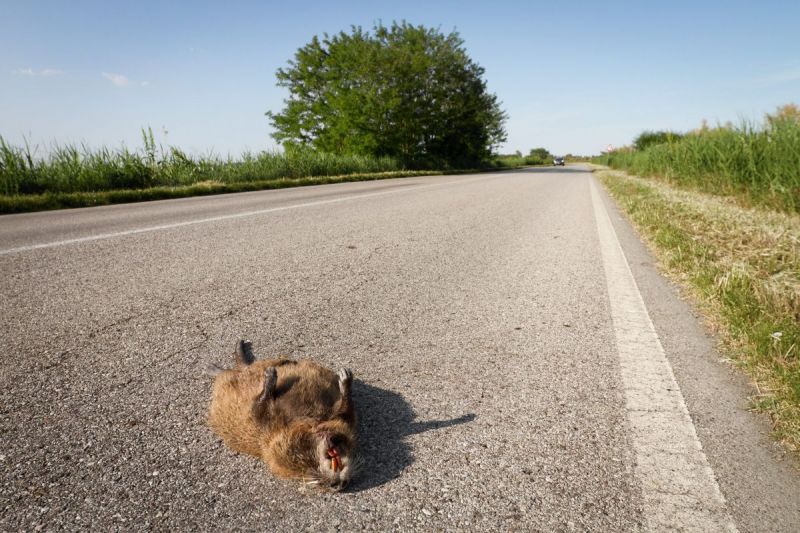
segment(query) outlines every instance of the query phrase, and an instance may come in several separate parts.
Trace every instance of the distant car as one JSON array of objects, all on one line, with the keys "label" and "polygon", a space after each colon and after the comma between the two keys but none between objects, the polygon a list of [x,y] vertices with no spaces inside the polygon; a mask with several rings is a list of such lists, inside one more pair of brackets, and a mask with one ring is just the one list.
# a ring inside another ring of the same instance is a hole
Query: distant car
[{"label": "distant car", "polygon": [[553,160],[553,165],[556,166],[564,166],[565,164],[565,159],[562,157],[555,157]]}]

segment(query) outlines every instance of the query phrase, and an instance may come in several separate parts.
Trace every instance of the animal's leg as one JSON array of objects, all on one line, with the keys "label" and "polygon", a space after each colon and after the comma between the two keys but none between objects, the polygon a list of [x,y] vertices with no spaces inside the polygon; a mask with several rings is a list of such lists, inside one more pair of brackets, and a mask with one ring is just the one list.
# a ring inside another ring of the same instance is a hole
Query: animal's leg
[{"label": "animal's leg", "polygon": [[351,369],[343,368],[338,371],[338,384],[341,396],[334,409],[334,415],[343,418],[344,420],[352,422],[354,419],[354,409],[352,401],[352,385],[353,375]]},{"label": "animal's leg", "polygon": [[350,396],[353,377],[352,371],[347,368],[342,368],[337,372],[338,379],[338,383],[340,391],[343,396]]},{"label": "animal's leg", "polygon": [[254,417],[257,421],[266,422],[269,417],[270,408],[273,404],[275,389],[277,381],[277,372],[275,367],[268,367],[264,372],[264,384],[262,392],[255,401],[252,408]]},{"label": "animal's leg", "polygon": [[241,340],[237,344],[234,355],[234,359],[236,366],[246,366],[251,364],[256,360],[252,350],[252,345],[249,341]]}]

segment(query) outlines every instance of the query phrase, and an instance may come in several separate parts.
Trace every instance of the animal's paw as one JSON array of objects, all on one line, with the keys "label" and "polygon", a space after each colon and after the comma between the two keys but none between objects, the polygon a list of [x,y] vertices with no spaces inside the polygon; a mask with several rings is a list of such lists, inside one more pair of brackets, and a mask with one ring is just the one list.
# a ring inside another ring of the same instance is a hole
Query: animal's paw
[{"label": "animal's paw", "polygon": [[275,367],[268,367],[264,372],[264,388],[261,397],[261,401],[265,401],[273,397],[276,384],[277,380],[277,372]]},{"label": "animal's paw", "polygon": [[337,373],[339,381],[340,390],[344,393],[347,388],[352,384],[353,374],[351,370],[347,368],[341,368]]},{"label": "animal's paw", "polygon": [[234,360],[237,365],[251,365],[255,360],[252,348],[252,343],[242,339],[237,344],[234,356]]}]

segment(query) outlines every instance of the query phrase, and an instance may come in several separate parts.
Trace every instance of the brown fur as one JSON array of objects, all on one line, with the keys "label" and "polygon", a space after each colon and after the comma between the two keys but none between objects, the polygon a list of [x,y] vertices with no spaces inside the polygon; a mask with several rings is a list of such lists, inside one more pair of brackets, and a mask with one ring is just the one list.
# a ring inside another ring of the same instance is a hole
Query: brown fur
[{"label": "brown fur", "polygon": [[[277,476],[304,480],[337,489],[343,488],[351,478],[355,465],[355,412],[350,393],[352,378],[350,371],[343,369],[337,374],[309,360],[294,361],[285,359],[255,361],[249,343],[240,340],[234,357],[236,364],[234,368],[222,371],[215,379],[209,413],[209,425],[233,450],[261,458]],[[340,458],[341,468],[334,472],[328,450],[335,450]]]}]

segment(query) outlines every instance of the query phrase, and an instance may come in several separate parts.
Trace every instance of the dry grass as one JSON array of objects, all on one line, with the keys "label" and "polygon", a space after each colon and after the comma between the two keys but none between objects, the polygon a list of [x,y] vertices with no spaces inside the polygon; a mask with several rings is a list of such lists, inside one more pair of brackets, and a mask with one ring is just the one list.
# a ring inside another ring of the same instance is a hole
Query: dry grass
[{"label": "dry grass", "polygon": [[678,189],[664,182],[632,177],[620,172],[603,170],[596,173],[645,237],[667,273],[688,288],[711,325],[720,335],[723,352],[751,376],[758,392],[752,399],[754,408],[769,413],[773,421],[776,436],[794,450],[800,450],[800,312],[800,216],[759,209],[740,207],[734,199]]}]

